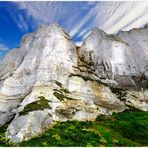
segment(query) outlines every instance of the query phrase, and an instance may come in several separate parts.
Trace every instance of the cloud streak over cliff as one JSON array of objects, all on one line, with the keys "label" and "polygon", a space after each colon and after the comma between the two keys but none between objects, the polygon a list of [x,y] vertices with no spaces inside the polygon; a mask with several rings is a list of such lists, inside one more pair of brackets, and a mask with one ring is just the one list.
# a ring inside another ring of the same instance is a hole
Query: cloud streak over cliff
[{"label": "cloud streak over cliff", "polygon": [[33,17],[34,19],[38,24],[43,23],[47,23],[58,22],[62,24],[70,33],[71,36],[73,37],[79,34],[83,36],[88,33],[88,31],[93,28],[91,27],[97,26],[99,27],[108,33],[116,33],[120,30],[129,30],[133,28],[137,28],[142,27],[147,23],[148,17],[148,3],[146,2],[22,2],[18,3],[20,9],[23,9],[27,10],[27,15]]}]

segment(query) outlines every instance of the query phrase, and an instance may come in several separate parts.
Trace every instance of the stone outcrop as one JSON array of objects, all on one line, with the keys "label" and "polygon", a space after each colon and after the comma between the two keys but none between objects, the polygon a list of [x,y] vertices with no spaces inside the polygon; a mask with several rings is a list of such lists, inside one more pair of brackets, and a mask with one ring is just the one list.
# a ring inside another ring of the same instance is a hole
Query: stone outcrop
[{"label": "stone outcrop", "polygon": [[115,81],[117,83],[111,83],[119,87],[130,88],[141,89],[141,87],[147,88],[148,86],[147,82],[148,80],[147,71],[148,73],[148,57],[147,53],[148,43],[148,28],[141,29],[137,30],[133,30],[129,32],[121,32],[117,35],[109,35],[107,34],[103,31],[97,28],[93,29],[90,35],[85,39],[83,44],[81,48],[80,49],[80,55],[79,55],[82,61],[88,65],[94,70],[93,73],[98,77],[101,79],[111,79]]},{"label": "stone outcrop", "polygon": [[[71,40],[71,37],[62,28],[55,24],[52,25],[39,27],[36,32],[31,33],[24,36],[19,47],[10,51],[7,55],[0,63],[0,127],[9,122],[9,124],[5,136],[15,143],[32,138],[33,136],[43,132],[48,128],[58,121],[77,120],[81,121],[94,120],[100,114],[108,115],[114,112],[121,112],[134,106],[136,108],[144,111],[148,111],[148,91],[147,87],[148,83],[148,73],[147,48],[148,40],[147,36],[148,28],[126,32],[121,32],[117,35],[108,35],[96,27],[89,36],[85,40],[81,47],[76,47]],[[143,40],[144,44],[138,43]]]}]

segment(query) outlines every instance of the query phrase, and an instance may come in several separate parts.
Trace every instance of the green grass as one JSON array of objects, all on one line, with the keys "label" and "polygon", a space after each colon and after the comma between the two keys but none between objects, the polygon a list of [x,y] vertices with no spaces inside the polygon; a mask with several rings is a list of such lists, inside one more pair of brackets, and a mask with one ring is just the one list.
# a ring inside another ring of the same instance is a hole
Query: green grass
[{"label": "green grass", "polygon": [[[96,121],[91,122],[87,122],[71,121],[58,123],[44,133],[35,137],[32,139],[18,144],[15,146],[70,146],[148,146],[148,113],[146,112],[138,111],[134,110],[136,111],[127,111],[120,113],[113,114],[112,116],[108,116],[100,115],[96,120]],[[10,146],[2,140],[4,135],[4,129],[3,131],[1,127],[0,134],[0,146]]]},{"label": "green grass", "polygon": [[30,111],[39,110],[44,110],[46,108],[50,109],[51,108],[48,103],[49,101],[44,98],[46,97],[40,96],[37,98],[41,99],[35,102],[33,102],[29,104],[24,107],[24,110],[19,113],[21,115],[25,115],[29,113]]},{"label": "green grass", "polygon": [[9,141],[9,140],[5,138],[5,133],[7,126],[4,126],[0,128],[0,147],[5,147],[14,146],[14,144],[10,142]]}]

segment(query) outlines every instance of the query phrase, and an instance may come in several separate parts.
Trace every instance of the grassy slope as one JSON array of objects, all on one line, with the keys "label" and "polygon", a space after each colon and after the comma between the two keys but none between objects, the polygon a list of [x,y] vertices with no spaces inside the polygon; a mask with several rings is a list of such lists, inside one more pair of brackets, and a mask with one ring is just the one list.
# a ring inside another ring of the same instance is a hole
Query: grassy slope
[{"label": "grassy slope", "polygon": [[[115,114],[111,116],[100,116],[93,122],[84,122],[72,121],[60,123],[56,124],[53,128],[51,128],[46,132],[28,141],[17,144],[16,146],[70,146],[148,146],[148,114],[147,112],[135,111],[126,111],[126,112]],[[12,146],[12,144],[9,144],[7,140],[4,139],[4,134],[5,128],[1,128],[0,131],[0,146]]]}]

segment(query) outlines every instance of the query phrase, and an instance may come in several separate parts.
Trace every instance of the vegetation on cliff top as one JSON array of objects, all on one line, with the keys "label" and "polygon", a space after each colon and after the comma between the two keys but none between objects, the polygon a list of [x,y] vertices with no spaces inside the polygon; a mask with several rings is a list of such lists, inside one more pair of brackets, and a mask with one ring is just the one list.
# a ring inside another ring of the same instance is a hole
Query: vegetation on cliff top
[{"label": "vegetation on cliff top", "polygon": [[120,113],[113,114],[112,116],[106,116],[102,115],[97,117],[96,121],[91,122],[87,122],[71,121],[58,123],[54,126],[44,133],[35,137],[32,139],[15,145],[7,142],[9,141],[4,138],[4,132],[6,128],[0,128],[0,146],[55,146],[148,146],[148,123],[147,125],[148,117],[148,112],[144,112],[135,110],[136,111],[127,111]]}]

